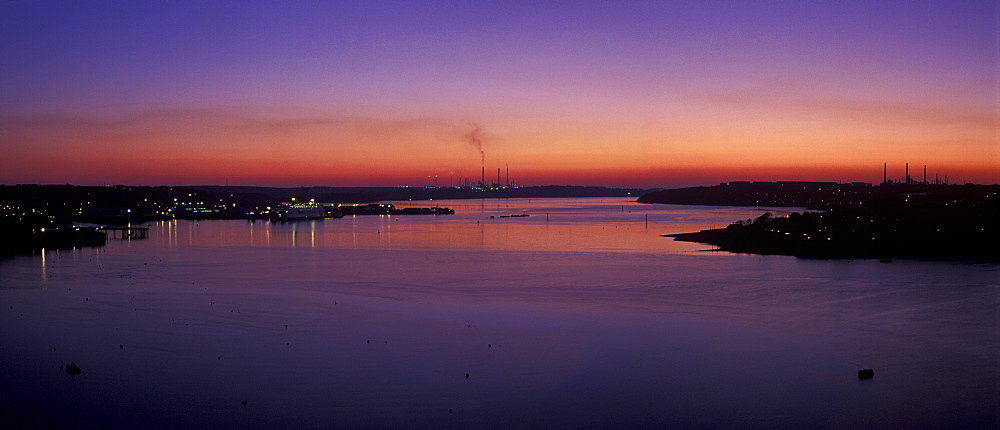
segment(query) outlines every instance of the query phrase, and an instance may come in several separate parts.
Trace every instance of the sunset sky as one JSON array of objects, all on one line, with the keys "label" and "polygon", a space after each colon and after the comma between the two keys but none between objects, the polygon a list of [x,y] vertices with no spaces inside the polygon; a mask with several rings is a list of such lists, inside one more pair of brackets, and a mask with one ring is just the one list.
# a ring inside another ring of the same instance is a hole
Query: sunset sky
[{"label": "sunset sky", "polygon": [[479,176],[483,157],[488,178],[509,165],[512,180],[524,185],[565,184],[658,187],[710,184],[733,180],[882,181],[882,162],[889,162],[890,178],[901,179],[907,161],[913,175],[924,166],[954,182],[999,183],[1000,175],[1000,8],[997,1],[610,1],[497,2],[325,1],[9,1],[0,3],[0,184],[45,183],[163,185],[224,184],[279,186],[428,185]]}]

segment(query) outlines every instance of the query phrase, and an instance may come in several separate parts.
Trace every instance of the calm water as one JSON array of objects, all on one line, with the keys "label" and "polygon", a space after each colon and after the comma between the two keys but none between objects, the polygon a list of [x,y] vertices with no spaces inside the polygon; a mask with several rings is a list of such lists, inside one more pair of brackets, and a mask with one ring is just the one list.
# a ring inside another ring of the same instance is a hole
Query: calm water
[{"label": "calm water", "polygon": [[[452,216],[364,217],[285,223],[235,221],[167,222],[151,224],[149,240],[111,241],[105,248],[50,252],[0,261],[0,332],[3,336],[0,426],[139,428],[157,427],[322,428],[355,427],[654,427],[996,428],[1000,423],[1000,274],[996,265],[904,261],[818,260],[705,252],[706,246],[672,241],[659,235],[698,230],[760,215],[762,210],[637,204],[621,199],[527,199],[396,203],[400,206],[440,205],[457,209]],[[83,372],[73,379],[58,367],[74,361]],[[860,382],[855,375],[859,368],[875,368],[875,379]]]}]

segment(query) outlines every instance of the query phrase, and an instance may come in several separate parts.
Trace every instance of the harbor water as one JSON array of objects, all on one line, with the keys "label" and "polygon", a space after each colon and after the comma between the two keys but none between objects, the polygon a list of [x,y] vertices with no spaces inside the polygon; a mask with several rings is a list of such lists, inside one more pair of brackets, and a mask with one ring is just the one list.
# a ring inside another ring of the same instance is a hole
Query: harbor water
[{"label": "harbor water", "polygon": [[[154,222],[146,240],[109,240],[106,247],[58,250],[0,260],[0,364],[6,373],[0,388],[0,426],[11,428],[273,428],[440,427],[903,428],[997,428],[1000,424],[1000,269],[995,263],[802,259],[784,256],[736,255],[662,237],[757,217],[768,209],[637,204],[626,198],[393,201],[398,206],[441,206],[456,209],[455,215],[363,216],[286,223],[238,220]],[[874,369],[873,379],[858,379],[857,371]],[[72,362],[81,372],[73,377],[64,370]]]}]

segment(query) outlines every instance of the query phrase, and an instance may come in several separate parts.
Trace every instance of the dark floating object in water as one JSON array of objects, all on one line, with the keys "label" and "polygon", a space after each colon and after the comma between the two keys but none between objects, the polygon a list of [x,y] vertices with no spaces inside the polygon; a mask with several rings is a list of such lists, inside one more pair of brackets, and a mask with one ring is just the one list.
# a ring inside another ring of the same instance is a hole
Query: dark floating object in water
[{"label": "dark floating object in water", "polygon": [[468,373],[465,374],[466,379],[469,379],[470,378],[470,374]]},{"label": "dark floating object in water", "polygon": [[488,344],[488,348],[491,348],[492,346],[492,344]]},{"label": "dark floating object in water", "polygon": [[89,298],[84,298],[86,299],[84,300],[89,302]]},{"label": "dark floating object in water", "polygon": [[288,326],[286,323],[285,326],[286,330],[288,327]]},{"label": "dark floating object in water", "polygon": [[874,373],[873,369],[862,369],[858,371],[858,378],[861,379],[871,379],[874,377]]},{"label": "dark floating object in water", "polygon": [[286,346],[290,346],[290,343],[286,342]]},{"label": "dark floating object in water", "polygon": [[74,377],[80,374],[81,373],[81,369],[74,363],[76,362],[71,362],[70,364],[65,367],[66,372],[72,377]]},{"label": "dark floating object in water", "polygon": [[365,342],[368,344],[370,344],[370,339]]},{"label": "dark floating object in water", "polygon": [[449,414],[453,414],[453,409],[449,409]]},{"label": "dark floating object in water", "polygon": [[56,351],[56,349],[54,346],[52,350],[55,351]]},{"label": "dark floating object in water", "polygon": [[249,403],[245,400],[244,400],[240,403],[245,406]]},{"label": "dark floating object in water", "polygon": [[218,355],[217,360],[221,361],[221,356],[219,356]]},{"label": "dark floating object in water", "polygon": [[123,346],[125,345],[121,344],[119,345],[120,349],[122,349],[125,347]]}]

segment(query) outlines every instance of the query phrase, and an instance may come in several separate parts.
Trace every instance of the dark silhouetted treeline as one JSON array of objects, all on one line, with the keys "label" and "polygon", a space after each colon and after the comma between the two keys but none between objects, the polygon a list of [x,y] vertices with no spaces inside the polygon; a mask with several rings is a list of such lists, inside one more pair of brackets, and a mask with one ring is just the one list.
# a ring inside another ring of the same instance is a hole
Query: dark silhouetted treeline
[{"label": "dark silhouetted treeline", "polygon": [[732,182],[709,187],[696,187],[660,190],[643,195],[636,201],[643,203],[681,204],[690,205],[726,206],[802,207],[812,209],[826,209],[843,205],[855,204],[860,201],[868,199],[882,187],[874,187],[867,183],[801,182],[784,181],[780,182]]},{"label": "dark silhouetted treeline", "polygon": [[385,201],[463,199],[496,198],[534,198],[557,197],[621,197],[638,196],[650,191],[643,189],[611,188],[590,186],[541,186],[482,189],[467,187],[311,187],[285,188],[255,187],[195,186],[194,189],[207,192],[265,195],[277,201],[288,201],[293,197],[303,200],[313,199],[322,203],[367,203]]}]

